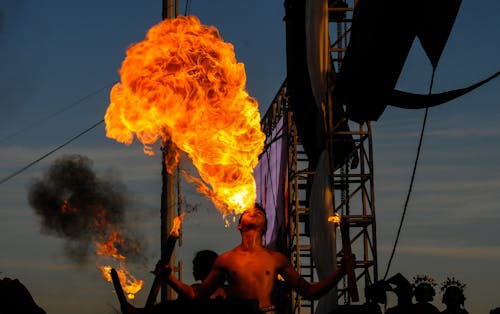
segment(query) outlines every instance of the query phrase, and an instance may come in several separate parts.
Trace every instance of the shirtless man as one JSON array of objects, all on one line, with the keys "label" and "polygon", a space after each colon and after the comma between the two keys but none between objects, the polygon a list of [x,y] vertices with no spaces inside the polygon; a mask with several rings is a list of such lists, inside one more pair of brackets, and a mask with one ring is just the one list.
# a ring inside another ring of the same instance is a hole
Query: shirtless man
[{"label": "shirtless man", "polygon": [[280,274],[288,285],[304,298],[311,299],[316,299],[334,287],[345,274],[346,262],[353,262],[351,257],[344,259],[340,267],[328,277],[318,283],[309,283],[296,272],[287,258],[281,253],[267,249],[262,244],[262,237],[266,230],[267,222],[265,212],[257,203],[255,208],[245,211],[241,216],[237,227],[241,234],[241,244],[229,251],[220,255],[216,260],[209,275],[196,290],[180,281],[172,275],[167,265],[157,265],[157,269],[165,278],[172,288],[180,294],[192,299],[199,298],[209,298],[211,294],[227,280],[228,284],[227,293],[227,298],[252,299],[257,300],[261,311],[265,312],[275,306],[271,297],[277,275]]}]

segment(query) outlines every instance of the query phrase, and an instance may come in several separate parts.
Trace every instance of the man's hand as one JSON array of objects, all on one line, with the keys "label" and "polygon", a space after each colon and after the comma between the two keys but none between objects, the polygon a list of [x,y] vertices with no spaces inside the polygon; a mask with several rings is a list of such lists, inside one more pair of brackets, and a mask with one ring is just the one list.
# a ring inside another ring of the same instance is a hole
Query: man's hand
[{"label": "man's hand", "polygon": [[353,254],[342,257],[340,264],[340,265],[343,270],[346,271],[350,268],[354,269],[354,265],[356,258],[354,254]]},{"label": "man's hand", "polygon": [[348,254],[342,258],[341,262],[341,266],[343,271],[347,277],[348,285],[349,297],[353,302],[357,302],[359,299],[359,297],[357,289],[355,269],[355,258],[354,254]]},{"label": "man's hand", "polygon": [[169,277],[172,272],[172,268],[162,260],[160,259],[157,263],[153,272],[155,275],[163,281],[169,280],[168,279]]}]

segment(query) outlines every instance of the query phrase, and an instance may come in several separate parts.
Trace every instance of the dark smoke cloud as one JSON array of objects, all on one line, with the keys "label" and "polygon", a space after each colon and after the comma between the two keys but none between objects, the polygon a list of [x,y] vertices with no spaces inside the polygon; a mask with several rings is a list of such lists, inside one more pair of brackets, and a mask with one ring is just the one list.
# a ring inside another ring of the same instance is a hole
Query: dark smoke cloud
[{"label": "dark smoke cloud", "polygon": [[[130,195],[125,185],[116,178],[108,177],[98,177],[92,168],[92,162],[89,158],[79,155],[71,155],[57,159],[40,179],[36,179],[30,186],[28,197],[30,205],[41,219],[41,231],[46,234],[58,237],[66,240],[64,247],[66,255],[73,261],[84,262],[94,249],[94,241],[101,242],[109,237],[116,230],[121,230],[122,234],[131,230],[125,220],[125,211],[129,200],[126,196]],[[140,258],[139,253],[141,241],[127,237],[123,245],[117,248],[119,252],[129,258],[135,259]]]}]

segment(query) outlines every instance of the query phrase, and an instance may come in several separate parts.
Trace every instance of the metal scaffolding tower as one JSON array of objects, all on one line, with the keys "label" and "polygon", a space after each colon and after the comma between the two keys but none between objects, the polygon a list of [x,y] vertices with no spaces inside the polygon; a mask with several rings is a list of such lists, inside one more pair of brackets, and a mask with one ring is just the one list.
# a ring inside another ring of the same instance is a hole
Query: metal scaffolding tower
[{"label": "metal scaffolding tower", "polygon": [[[287,131],[288,149],[288,201],[288,227],[287,252],[292,264],[299,274],[307,280],[311,282],[315,280],[314,266],[312,258],[311,246],[308,225],[308,218],[309,210],[307,207],[306,191],[307,183],[313,173],[309,169],[309,164],[307,156],[301,143],[301,139],[298,135],[292,112],[289,109],[287,95],[287,83],[285,80],[262,120],[262,128],[265,134],[269,135],[280,119],[284,118],[284,124]],[[290,304],[287,312],[292,313],[301,313],[308,308],[310,313],[314,312],[314,302],[302,298],[291,290],[289,297]]]},{"label": "metal scaffolding tower", "polygon": [[[377,258],[373,164],[372,139],[370,122],[361,124],[349,123],[349,131],[339,127],[339,117],[335,117],[337,123],[333,123],[332,111],[330,107],[329,114],[328,146],[332,148],[335,144],[348,139],[354,143],[354,149],[340,166],[331,167],[331,184],[333,188],[334,204],[331,214],[338,213],[347,221],[348,231],[353,252],[356,256],[355,269],[357,281],[364,284],[358,286],[359,290],[377,280]],[[270,134],[280,118],[285,118],[288,142],[288,237],[287,241],[289,257],[294,267],[302,277],[310,281],[317,281],[312,254],[311,241],[309,231],[309,202],[306,191],[314,174],[310,169],[309,161],[294,121],[293,113],[288,106],[287,91],[287,83],[285,80],[262,120],[262,126],[265,133]],[[331,61],[338,72],[347,47],[354,8],[356,0],[349,4],[345,1],[329,0],[329,24]],[[291,291],[289,313],[314,313],[316,302],[303,299],[296,293]],[[347,295],[347,281],[338,286],[339,305],[349,305],[350,301]],[[342,249],[336,253],[338,264],[343,255]],[[341,237],[337,236],[337,247],[341,248]],[[331,156],[336,153],[334,149],[330,149]],[[340,121],[348,123],[342,116]],[[333,99],[332,95],[328,95],[328,99]]]},{"label": "metal scaffolding tower", "polygon": [[[374,170],[371,125],[369,121],[361,124],[353,123],[349,125],[349,131],[341,130],[338,127],[341,123],[333,124],[330,132],[331,136],[329,140],[332,146],[337,142],[341,142],[350,137],[355,145],[355,159],[357,163],[347,161],[331,173],[334,190],[334,211],[342,216],[348,223],[351,245],[356,258],[356,273],[358,281],[363,280],[363,287],[368,286],[378,279],[377,260],[374,179]],[[329,0],[329,16],[330,42],[334,44],[330,46],[331,59],[337,72],[340,68],[348,43],[354,9],[357,1]],[[339,293],[340,303],[349,304],[349,299],[346,294],[346,285],[338,289]],[[340,249],[337,253],[338,262],[344,254]]]}]

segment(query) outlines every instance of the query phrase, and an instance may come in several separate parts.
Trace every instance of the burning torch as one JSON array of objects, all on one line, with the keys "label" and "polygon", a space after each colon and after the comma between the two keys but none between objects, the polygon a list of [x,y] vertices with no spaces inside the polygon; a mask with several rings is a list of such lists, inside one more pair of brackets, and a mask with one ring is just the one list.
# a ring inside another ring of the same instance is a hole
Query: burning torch
[{"label": "burning torch", "polygon": [[[177,240],[180,236],[180,230],[184,213],[174,218],[173,225],[171,230],[167,238],[166,243],[165,256],[161,259],[162,264],[169,263],[175,247]],[[159,275],[156,271],[152,271],[156,275],[146,302],[145,309],[147,310],[152,308],[154,304],[161,286],[161,279]]]},{"label": "burning torch", "polygon": [[[166,245],[166,253],[163,262],[169,262],[175,248],[176,242],[180,235],[180,229],[182,221],[184,214],[176,217],[173,222],[173,226],[167,238]],[[117,272],[115,269],[111,268],[110,272],[112,281],[120,304],[123,313],[127,312],[127,309],[131,308],[127,301]],[[152,308],[157,297],[161,285],[161,281],[160,276],[156,275],[154,280],[149,294],[146,303],[145,309],[148,310]]]},{"label": "burning torch", "polygon": [[[341,235],[342,239],[342,250],[345,257],[351,257],[352,255],[348,221],[344,219],[341,219],[341,215],[336,214],[328,218],[328,222],[332,222],[340,228]],[[347,263],[345,271],[347,276],[348,284],[348,289],[349,295],[352,301],[355,302],[359,301],[359,296],[356,281],[356,277],[353,265],[352,263]]]}]

